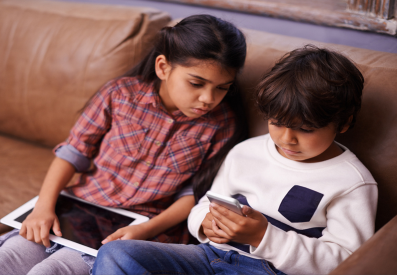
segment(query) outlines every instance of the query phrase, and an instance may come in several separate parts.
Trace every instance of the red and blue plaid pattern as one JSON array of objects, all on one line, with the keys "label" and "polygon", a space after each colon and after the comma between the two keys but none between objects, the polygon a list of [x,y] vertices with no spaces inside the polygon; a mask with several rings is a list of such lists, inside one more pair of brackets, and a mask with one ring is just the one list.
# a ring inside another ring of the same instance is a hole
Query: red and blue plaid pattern
[{"label": "red and blue plaid pattern", "polygon": [[151,217],[155,216],[170,206],[174,202],[173,197],[182,187],[182,183],[194,174],[205,160],[211,158],[231,137],[235,128],[235,120],[229,107],[223,103],[207,114],[198,118],[189,118],[179,111],[175,111],[171,115],[167,112],[153,86],[142,83],[136,78],[130,77],[124,77],[109,82],[96,94],[71,131],[67,141],[55,147],[70,144],[85,156],[93,160],[95,165],[93,170],[82,174],[74,185],[68,188],[70,192],[79,197],[101,205],[123,208]]}]

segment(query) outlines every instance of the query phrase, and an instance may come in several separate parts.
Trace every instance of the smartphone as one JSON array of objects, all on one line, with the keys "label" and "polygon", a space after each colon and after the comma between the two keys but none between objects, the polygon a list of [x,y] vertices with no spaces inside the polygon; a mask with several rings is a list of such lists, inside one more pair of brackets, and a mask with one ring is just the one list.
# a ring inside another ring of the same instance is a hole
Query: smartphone
[{"label": "smartphone", "polygon": [[215,192],[207,191],[206,195],[208,198],[210,202],[215,203],[224,207],[240,215],[244,216],[242,212],[242,207],[237,199],[230,197],[214,193]]}]

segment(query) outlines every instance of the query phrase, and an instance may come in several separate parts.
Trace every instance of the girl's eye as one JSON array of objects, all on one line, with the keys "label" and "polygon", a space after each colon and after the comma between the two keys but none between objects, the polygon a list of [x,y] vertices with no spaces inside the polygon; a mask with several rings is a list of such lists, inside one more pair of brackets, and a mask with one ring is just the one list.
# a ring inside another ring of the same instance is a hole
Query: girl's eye
[{"label": "girl's eye", "polygon": [[198,88],[202,87],[203,85],[199,83],[195,83],[191,82],[190,83],[193,87]]},{"label": "girl's eye", "polygon": [[229,89],[229,87],[218,87],[219,90],[228,91]]}]

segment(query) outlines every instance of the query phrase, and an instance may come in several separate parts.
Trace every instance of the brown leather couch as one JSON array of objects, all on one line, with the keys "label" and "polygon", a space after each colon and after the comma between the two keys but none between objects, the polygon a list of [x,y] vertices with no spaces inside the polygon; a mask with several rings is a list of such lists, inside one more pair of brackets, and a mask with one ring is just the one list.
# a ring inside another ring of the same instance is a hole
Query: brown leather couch
[{"label": "brown leather couch", "polygon": [[[0,0],[0,218],[38,194],[42,181],[52,159],[52,147],[66,138],[83,105],[96,90],[108,80],[120,75],[139,60],[149,48],[156,32],[162,27],[170,23],[170,18],[166,13],[148,8],[125,7],[38,0]],[[379,201],[376,222],[376,234],[332,273],[339,274],[397,274],[397,263],[394,259],[397,252],[397,218],[391,220],[397,213],[397,146],[395,139],[397,131],[397,54],[379,52],[339,45],[320,43],[308,40],[243,29],[248,41],[248,53],[246,65],[238,78],[243,91],[244,103],[249,117],[250,137],[267,133],[267,127],[253,105],[252,92],[261,75],[272,67],[276,61],[286,52],[309,43],[330,48],[344,53],[356,63],[365,77],[365,84],[362,109],[355,127],[336,139],[353,151],[369,169],[379,184]],[[4,225],[0,225],[0,234],[10,229]]]}]

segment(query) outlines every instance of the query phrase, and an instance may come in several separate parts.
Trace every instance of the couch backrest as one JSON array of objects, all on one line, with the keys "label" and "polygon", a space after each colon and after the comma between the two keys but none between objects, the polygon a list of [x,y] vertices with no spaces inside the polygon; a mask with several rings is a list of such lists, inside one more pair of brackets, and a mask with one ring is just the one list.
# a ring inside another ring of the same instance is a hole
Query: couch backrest
[{"label": "couch backrest", "polygon": [[244,93],[244,99],[249,121],[250,137],[268,133],[267,125],[262,119],[253,103],[253,88],[264,73],[270,70],[274,63],[287,52],[310,43],[315,45],[329,48],[341,52],[353,60],[364,75],[365,81],[362,104],[362,108],[354,128],[337,137],[337,140],[349,148],[364,164],[371,172],[378,183],[379,193],[379,198],[376,227],[378,229],[397,214],[397,155],[397,54],[386,53],[333,44],[328,44],[297,38],[250,30],[243,30],[247,37],[248,49],[248,54],[245,67],[238,79]]},{"label": "couch backrest", "polygon": [[109,5],[86,4],[56,1],[30,0],[0,0],[0,132],[50,146],[54,145],[64,140],[78,117],[79,111],[91,96],[107,81],[124,73],[143,57],[150,48],[156,33],[170,21],[168,14],[154,9]]}]

